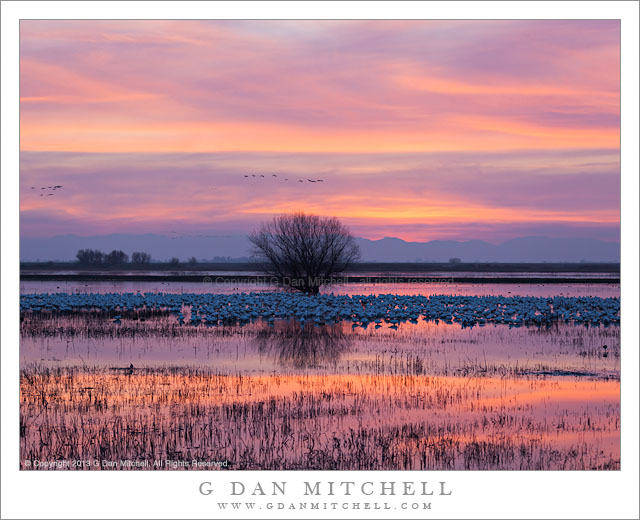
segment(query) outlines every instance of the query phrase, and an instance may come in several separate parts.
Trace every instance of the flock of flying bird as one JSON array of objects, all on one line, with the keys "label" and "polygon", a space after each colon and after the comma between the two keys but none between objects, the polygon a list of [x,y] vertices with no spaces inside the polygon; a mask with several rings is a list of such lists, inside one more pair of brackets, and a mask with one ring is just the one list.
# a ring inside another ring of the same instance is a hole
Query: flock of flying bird
[{"label": "flock of flying bird", "polygon": [[[263,174],[245,174],[244,177],[245,178],[249,179],[253,178],[258,179],[263,178],[268,178],[268,175],[267,177]],[[322,179],[307,179],[307,182],[312,183],[321,183],[325,181]],[[271,178],[278,178],[278,174],[271,174]],[[298,184],[299,183],[303,183],[305,181],[302,179],[297,179]],[[289,178],[280,177],[285,181],[289,181]]]},{"label": "flock of flying bird", "polygon": [[[64,187],[61,185],[54,185],[56,186],[40,187],[40,190],[49,190],[53,191],[50,193],[40,193],[39,196],[42,197],[49,196],[53,196],[55,191]],[[38,188],[34,186],[31,186],[32,191]]]},{"label": "flock of flying bird", "polygon": [[[53,196],[55,191],[64,187],[61,185],[54,185],[56,186],[40,187],[40,190],[50,190],[53,192],[49,193],[39,194],[40,197],[45,197]],[[249,179],[256,178],[254,179],[267,178],[269,177],[264,174],[245,174],[244,178]],[[310,183],[323,183],[325,179],[305,179]],[[278,174],[271,174],[270,177],[278,179]],[[306,182],[302,179],[297,179],[298,184]],[[289,178],[279,177],[285,181],[289,181]],[[33,190],[37,189],[37,187],[33,186],[30,188]]]}]

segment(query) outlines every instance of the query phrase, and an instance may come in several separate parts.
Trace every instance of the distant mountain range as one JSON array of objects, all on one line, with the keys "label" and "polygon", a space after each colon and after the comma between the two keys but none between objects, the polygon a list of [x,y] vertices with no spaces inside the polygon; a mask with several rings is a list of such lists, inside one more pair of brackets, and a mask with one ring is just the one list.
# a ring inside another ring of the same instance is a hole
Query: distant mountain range
[{"label": "distant mountain range", "polygon": [[[408,242],[397,238],[388,237],[378,240],[356,238],[363,261],[386,262],[446,262],[455,257],[465,262],[620,262],[620,243],[593,239],[573,238],[524,237],[512,239],[497,245],[480,240],[462,241],[449,241],[435,240],[427,242]],[[47,238],[22,237],[20,241],[20,261],[74,260],[77,250],[85,248],[98,249],[104,251],[120,249],[131,255],[135,250],[149,253],[154,260],[163,261],[177,256],[182,261],[194,256],[199,260],[211,261],[215,257],[241,258],[250,256],[250,243],[245,235],[188,235],[175,237],[155,234],[131,235],[125,233],[94,236],[61,235]]]},{"label": "distant mountain range", "polygon": [[360,247],[363,260],[374,260],[380,262],[445,262],[452,258],[458,258],[466,262],[620,262],[620,244],[592,239],[572,238],[524,237],[512,239],[497,245],[480,240],[462,241],[449,241],[409,242],[396,238],[385,238],[378,240],[357,239]]}]

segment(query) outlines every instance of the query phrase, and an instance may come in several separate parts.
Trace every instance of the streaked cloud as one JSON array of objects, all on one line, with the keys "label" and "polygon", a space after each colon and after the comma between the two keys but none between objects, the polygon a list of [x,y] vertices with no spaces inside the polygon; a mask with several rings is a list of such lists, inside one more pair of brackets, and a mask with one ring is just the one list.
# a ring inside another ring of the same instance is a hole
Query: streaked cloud
[{"label": "streaked cloud", "polygon": [[[340,216],[363,237],[399,236],[414,240],[479,237],[479,224],[483,224],[482,239],[492,241],[492,229],[529,228],[533,233],[538,225],[553,236],[573,236],[580,227],[599,229],[598,238],[615,239],[619,226],[620,185],[618,156],[615,150],[565,151],[502,153],[340,154],[228,153],[206,154],[146,154],[21,152],[21,210],[24,232],[32,235],[64,233],[73,220],[88,232],[165,232],[171,229],[243,233],[251,230],[257,222],[279,212],[301,210]],[[38,186],[57,184],[64,186],[52,197],[40,198]]]},{"label": "streaked cloud", "polygon": [[[599,238],[615,239],[619,228],[619,40],[620,22],[607,20],[523,21],[21,21],[21,211],[24,234],[159,232],[175,224],[184,228],[247,231],[256,221],[281,210],[300,209],[341,216],[362,236],[376,239],[389,234],[417,241],[435,238],[510,238],[524,232],[561,236],[592,233]],[[324,184],[247,181],[242,175],[254,171],[300,178],[327,178]],[[31,184],[65,184],[53,197],[31,197]]]}]

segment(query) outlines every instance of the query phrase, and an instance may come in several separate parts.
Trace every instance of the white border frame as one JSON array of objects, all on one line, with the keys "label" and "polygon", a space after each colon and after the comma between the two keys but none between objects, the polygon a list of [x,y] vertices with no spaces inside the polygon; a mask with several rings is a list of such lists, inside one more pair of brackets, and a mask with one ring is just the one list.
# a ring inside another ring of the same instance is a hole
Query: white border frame
[{"label": "white border frame", "polygon": [[[634,1],[502,2],[91,2],[6,2],[1,3],[2,17],[2,207],[2,302],[2,460],[2,518],[219,518],[224,514],[234,518],[247,517],[247,511],[221,513],[215,503],[228,499],[216,493],[208,498],[197,493],[200,482],[211,481],[215,489],[228,489],[228,480],[238,480],[246,483],[287,480],[291,488],[303,480],[401,481],[406,480],[447,481],[454,494],[449,497],[433,497],[431,512],[393,511],[395,518],[639,518],[638,507],[638,269],[638,141],[638,3]],[[18,252],[19,92],[18,77],[19,19],[184,18],[240,19],[333,18],[340,19],[459,18],[462,13],[466,19],[550,18],[622,19],[621,105],[622,235],[621,291],[622,311],[622,470],[613,472],[298,472],[245,471],[241,472],[22,472],[18,471],[18,377],[19,269]],[[355,518],[389,518],[389,511],[284,511],[260,509],[253,514],[259,518],[318,518],[348,516]],[[384,501],[384,497],[374,497],[370,500]],[[287,500],[299,498],[288,493]]]}]

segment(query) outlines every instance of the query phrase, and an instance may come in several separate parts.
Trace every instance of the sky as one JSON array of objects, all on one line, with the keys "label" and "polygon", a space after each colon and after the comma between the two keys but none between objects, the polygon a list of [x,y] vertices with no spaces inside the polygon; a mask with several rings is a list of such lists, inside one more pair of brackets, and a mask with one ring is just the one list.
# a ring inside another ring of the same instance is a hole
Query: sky
[{"label": "sky", "polygon": [[413,241],[478,239],[496,243],[522,236],[577,237],[618,241],[620,226],[620,24],[614,20],[464,21],[151,21],[22,20],[20,28],[20,200],[22,236],[95,235],[118,233],[185,233],[245,234],[276,213],[299,210],[341,218],[357,236],[373,239],[391,236]]}]

